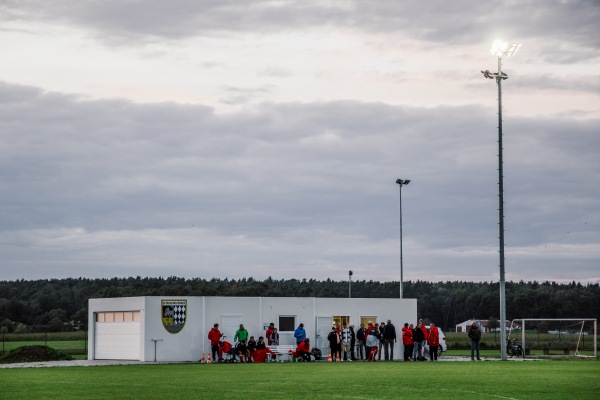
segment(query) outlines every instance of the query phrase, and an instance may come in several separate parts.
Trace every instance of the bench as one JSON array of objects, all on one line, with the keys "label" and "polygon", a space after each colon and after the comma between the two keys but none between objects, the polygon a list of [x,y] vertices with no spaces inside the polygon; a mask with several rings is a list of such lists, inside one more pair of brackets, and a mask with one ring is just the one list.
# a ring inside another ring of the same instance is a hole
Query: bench
[{"label": "bench", "polygon": [[277,346],[268,346],[268,347],[275,355],[275,361],[284,361],[284,359],[291,360],[292,358],[292,352],[296,350],[296,346],[292,345],[279,345]]}]

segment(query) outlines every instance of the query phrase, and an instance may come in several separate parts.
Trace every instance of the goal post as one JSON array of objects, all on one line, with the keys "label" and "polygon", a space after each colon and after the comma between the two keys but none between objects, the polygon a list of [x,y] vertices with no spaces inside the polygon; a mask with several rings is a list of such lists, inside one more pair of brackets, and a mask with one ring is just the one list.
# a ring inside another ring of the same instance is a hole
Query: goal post
[{"label": "goal post", "polygon": [[524,350],[525,356],[536,357],[568,356],[583,357],[597,357],[597,319],[587,318],[570,318],[560,319],[526,318],[524,319],[515,319],[511,322],[508,335],[508,341],[512,343],[519,342]]}]

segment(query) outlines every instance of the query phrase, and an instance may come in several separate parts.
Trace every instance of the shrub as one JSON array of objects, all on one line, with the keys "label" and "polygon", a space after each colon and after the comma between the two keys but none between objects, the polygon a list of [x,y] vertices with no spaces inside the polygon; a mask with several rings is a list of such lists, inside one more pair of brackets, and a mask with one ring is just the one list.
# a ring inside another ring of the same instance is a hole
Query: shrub
[{"label": "shrub", "polygon": [[0,357],[0,362],[5,363],[29,362],[44,361],[50,361],[71,360],[74,358],[61,351],[45,346],[22,346],[8,352],[8,353]]}]

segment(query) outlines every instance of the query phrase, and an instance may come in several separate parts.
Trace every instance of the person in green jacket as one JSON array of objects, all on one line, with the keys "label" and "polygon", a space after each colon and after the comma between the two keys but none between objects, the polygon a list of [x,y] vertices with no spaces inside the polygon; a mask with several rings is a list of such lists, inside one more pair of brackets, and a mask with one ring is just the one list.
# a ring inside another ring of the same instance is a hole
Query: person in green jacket
[{"label": "person in green jacket", "polygon": [[239,328],[236,332],[234,338],[234,342],[238,342],[236,341],[242,342],[246,342],[248,338],[249,334],[247,330],[245,329],[243,324],[240,324]]}]

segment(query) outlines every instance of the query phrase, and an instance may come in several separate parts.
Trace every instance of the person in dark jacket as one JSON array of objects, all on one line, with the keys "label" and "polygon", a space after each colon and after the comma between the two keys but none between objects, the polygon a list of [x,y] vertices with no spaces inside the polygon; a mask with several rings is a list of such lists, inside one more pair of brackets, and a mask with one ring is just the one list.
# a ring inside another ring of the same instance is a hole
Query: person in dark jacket
[{"label": "person in dark jacket", "polygon": [[471,360],[474,361],[474,354],[476,349],[477,360],[481,360],[480,355],[480,349],[481,331],[478,326],[476,321],[474,319],[469,330],[468,335],[470,339],[471,349]]},{"label": "person in dark jacket", "polygon": [[378,331],[377,337],[379,338],[378,351],[378,360],[381,361],[381,357],[383,352],[382,349],[384,346],[385,341],[384,337],[385,323],[383,322],[382,321],[378,328],[377,327]]},{"label": "person in dark jacket", "polygon": [[384,334],[383,332],[384,340],[384,357],[386,361],[393,361],[393,357],[394,347],[397,339],[396,334],[395,326],[392,324],[391,320],[388,319],[384,329]]},{"label": "person in dark jacket", "polygon": [[422,322],[419,322],[415,328],[413,332],[413,339],[417,355],[416,356],[415,361],[425,361],[424,354],[424,342],[425,338],[422,328]]},{"label": "person in dark jacket", "polygon": [[356,361],[355,352],[356,339],[356,335],[354,329],[354,325],[350,325],[349,329],[350,329],[351,340],[350,349],[351,358],[349,358],[353,361]]},{"label": "person in dark jacket", "polygon": [[358,343],[358,355],[359,359],[364,360],[365,358],[365,348],[366,344],[365,329],[364,324],[361,324],[359,329],[357,330],[356,335],[356,339]]},{"label": "person in dark jacket", "polygon": [[331,355],[332,357],[332,361],[335,362],[338,357],[341,361],[341,356],[339,350],[341,341],[340,336],[335,326],[333,326],[327,338],[330,344]]}]

